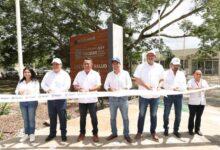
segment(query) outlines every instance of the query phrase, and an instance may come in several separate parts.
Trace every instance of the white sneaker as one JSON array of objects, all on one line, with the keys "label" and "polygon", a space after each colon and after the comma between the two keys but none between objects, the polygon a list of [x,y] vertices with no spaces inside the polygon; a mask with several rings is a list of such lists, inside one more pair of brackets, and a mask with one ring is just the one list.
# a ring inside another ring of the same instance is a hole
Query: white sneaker
[{"label": "white sneaker", "polygon": [[35,140],[35,135],[34,134],[30,134],[30,142],[34,142]]},{"label": "white sneaker", "polygon": [[21,137],[20,142],[24,142],[25,141],[29,138],[28,134],[24,134],[22,138]]}]

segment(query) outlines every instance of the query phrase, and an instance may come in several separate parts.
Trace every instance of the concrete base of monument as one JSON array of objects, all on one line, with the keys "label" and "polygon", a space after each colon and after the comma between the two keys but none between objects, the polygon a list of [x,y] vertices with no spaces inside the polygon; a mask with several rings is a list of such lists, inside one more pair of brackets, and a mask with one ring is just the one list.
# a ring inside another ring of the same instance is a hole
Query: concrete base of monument
[{"label": "concrete base of monument", "polygon": [[182,137],[178,139],[172,134],[173,130],[172,131],[174,120],[174,111],[172,110],[170,114],[170,134],[167,138],[163,134],[163,105],[160,105],[158,112],[158,118],[157,131],[159,138],[159,142],[152,141],[149,131],[150,122],[149,113],[149,108],[146,115],[143,137],[142,135],[142,140],[134,140],[134,137],[137,131],[138,105],[138,101],[130,101],[129,110],[129,122],[130,134],[133,140],[134,141],[130,144],[125,141],[123,135],[123,124],[120,113],[118,110],[117,124],[119,137],[118,137],[111,141],[106,141],[106,137],[111,134],[110,121],[110,113],[108,108],[98,111],[98,117],[99,125],[98,123],[100,140],[98,143],[94,143],[91,138],[92,136],[92,128],[90,118],[88,114],[87,119],[87,132],[85,140],[81,142],[77,142],[77,137],[79,133],[79,117],[68,121],[68,139],[66,143],[61,141],[59,126],[57,131],[58,135],[55,139],[49,142],[45,143],[45,139],[49,132],[49,128],[40,129],[36,131],[36,140],[32,143],[28,142],[20,143],[19,141],[20,137],[15,138],[0,142],[0,149],[140,149],[138,148],[145,149],[179,149],[208,150],[215,150],[220,149],[220,106],[207,105],[203,114],[202,119],[201,131],[203,132],[204,136],[194,135],[195,136],[190,136],[187,129],[188,119],[188,113],[187,109],[183,110],[181,123],[180,130]]}]

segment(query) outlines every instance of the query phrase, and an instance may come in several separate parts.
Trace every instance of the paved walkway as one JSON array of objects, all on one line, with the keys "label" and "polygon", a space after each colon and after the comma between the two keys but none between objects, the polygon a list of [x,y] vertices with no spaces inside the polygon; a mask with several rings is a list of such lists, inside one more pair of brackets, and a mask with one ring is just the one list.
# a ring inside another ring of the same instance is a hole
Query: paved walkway
[{"label": "paved walkway", "polygon": [[[79,118],[71,119],[73,120],[68,121],[68,142],[61,142],[60,134],[59,129],[57,138],[51,142],[45,143],[44,141],[49,132],[49,128],[40,129],[36,131],[36,141],[33,143],[28,142],[24,143],[19,143],[19,137],[4,141],[0,143],[0,149],[53,149],[159,149],[170,149],[168,150],[174,149],[183,150],[181,149],[196,150],[215,150],[220,149],[220,107],[207,106],[204,113],[202,123],[202,129],[204,136],[189,136],[187,132],[188,112],[183,110],[180,132],[182,133],[182,138],[180,139],[175,138],[171,133],[169,137],[163,137],[163,109],[161,106],[158,111],[158,124],[157,131],[160,138],[159,142],[152,141],[149,132],[149,109],[146,117],[143,138],[139,141],[134,140],[132,144],[129,144],[124,140],[122,135],[123,131],[123,126],[121,116],[118,112],[118,118],[117,122],[118,130],[119,137],[109,142],[104,139],[110,134],[110,116],[108,108],[102,110],[98,112],[99,125],[99,129],[100,143],[93,143],[91,139],[91,125],[89,117],[87,117],[87,135],[86,139],[82,142],[77,142],[76,140],[79,133]],[[135,135],[137,127],[138,107],[137,102],[132,102],[129,106],[130,132],[132,139]],[[174,113],[172,109],[170,119],[170,128],[172,129],[174,118]]]}]

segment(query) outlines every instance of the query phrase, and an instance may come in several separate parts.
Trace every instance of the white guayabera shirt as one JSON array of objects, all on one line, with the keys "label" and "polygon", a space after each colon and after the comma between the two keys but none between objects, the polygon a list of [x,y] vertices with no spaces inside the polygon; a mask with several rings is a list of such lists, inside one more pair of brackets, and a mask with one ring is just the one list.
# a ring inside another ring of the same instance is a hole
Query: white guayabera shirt
[{"label": "white guayabera shirt", "polygon": [[[73,82],[73,85],[77,85],[86,90],[87,91],[95,86],[97,86],[101,85],[101,78],[98,72],[97,72],[93,70],[91,70],[87,75],[84,70],[79,72],[78,73],[75,78]],[[79,103],[94,103],[98,101],[98,98],[93,98],[87,97],[89,98],[80,98],[78,99]]]},{"label": "white guayabera shirt", "polygon": [[[164,70],[162,66],[162,65],[159,64],[154,62],[154,64],[153,65],[149,65],[146,61],[145,63],[138,65],[134,73],[134,77],[140,78],[143,82],[151,85],[153,89],[153,90],[157,90],[157,89],[159,85],[159,82],[162,78],[163,80],[163,74]],[[157,98],[160,96],[156,95],[152,95],[150,96],[142,96],[140,97],[147,98]],[[138,85],[138,88],[141,90],[149,90],[144,87],[140,85]]]},{"label": "white guayabera shirt", "polygon": [[164,72],[164,88],[167,90],[173,90],[174,88],[178,88],[179,91],[185,91],[187,88],[186,83],[186,79],[185,74],[181,71],[178,70],[176,73],[176,75],[174,75],[174,73],[172,69],[170,69]]},{"label": "white guayabera shirt", "polygon": [[105,90],[109,90],[107,89],[112,88],[116,90],[129,89],[132,87],[132,83],[131,78],[128,72],[124,70],[122,70],[118,73],[120,74],[115,74],[114,71],[113,71],[109,73],[108,74],[106,78],[104,86]]}]

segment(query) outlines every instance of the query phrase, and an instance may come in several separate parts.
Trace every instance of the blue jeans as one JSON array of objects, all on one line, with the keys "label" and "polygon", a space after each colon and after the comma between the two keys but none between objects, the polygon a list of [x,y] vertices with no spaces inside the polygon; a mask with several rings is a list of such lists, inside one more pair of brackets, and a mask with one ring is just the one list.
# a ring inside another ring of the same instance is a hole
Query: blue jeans
[{"label": "blue jeans", "polygon": [[67,103],[66,105],[66,100],[60,99],[62,100],[49,100],[48,103],[48,112],[50,120],[50,135],[52,136],[56,136],[57,119],[57,114],[59,117],[60,124],[61,136],[66,136],[67,130],[66,131],[67,125],[67,118],[66,109]]},{"label": "blue jeans", "polygon": [[169,126],[168,128],[169,122],[169,116],[172,105],[173,104],[174,104],[175,114],[174,128],[174,132],[178,132],[181,119],[182,105],[182,103],[183,95],[170,95],[166,97],[164,97],[164,113],[163,117],[164,123],[164,128],[167,132],[169,130]]},{"label": "blue jeans", "polygon": [[138,133],[142,134],[143,133],[143,129],[145,120],[145,117],[148,105],[150,105],[150,122],[151,120],[150,130],[151,134],[155,133],[156,128],[157,124],[157,111],[159,102],[159,98],[148,98],[150,99],[141,97],[139,99],[139,109],[138,126]]},{"label": "blue jeans", "polygon": [[117,135],[117,130],[116,123],[117,113],[118,107],[120,111],[123,119],[123,124],[124,128],[123,133],[125,137],[128,137],[129,135],[129,127],[128,110],[128,97],[109,97],[109,102],[110,108],[111,120],[110,118],[111,123],[111,127],[112,133],[113,135]]},{"label": "blue jeans", "polygon": [[24,129],[25,129],[24,133],[30,135],[30,134],[34,134],[35,132],[35,119],[36,111],[38,104],[38,102],[37,101],[34,101],[30,102],[20,102],[20,108],[22,115],[22,116],[24,123]]}]

